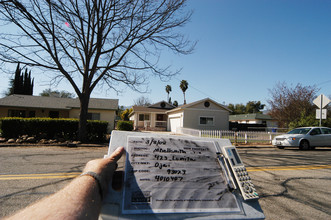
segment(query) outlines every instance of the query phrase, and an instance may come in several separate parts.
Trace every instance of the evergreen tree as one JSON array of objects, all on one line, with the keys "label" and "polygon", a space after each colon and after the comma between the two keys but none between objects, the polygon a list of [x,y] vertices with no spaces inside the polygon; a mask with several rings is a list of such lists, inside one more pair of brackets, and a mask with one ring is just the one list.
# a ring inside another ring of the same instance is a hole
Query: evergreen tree
[{"label": "evergreen tree", "polygon": [[20,64],[18,63],[15,73],[15,78],[10,81],[10,89],[9,87],[7,94],[6,92],[7,97],[9,95],[15,94],[32,95],[33,93],[34,79],[31,80],[31,70],[28,74],[28,70],[26,69],[25,68],[25,73],[21,73],[22,71],[21,67],[20,69]]}]

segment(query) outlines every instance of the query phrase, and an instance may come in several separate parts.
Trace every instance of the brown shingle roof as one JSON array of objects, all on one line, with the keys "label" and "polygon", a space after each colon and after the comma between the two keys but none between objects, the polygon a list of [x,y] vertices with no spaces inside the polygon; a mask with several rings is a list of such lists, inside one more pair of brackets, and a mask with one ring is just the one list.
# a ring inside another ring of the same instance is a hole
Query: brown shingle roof
[{"label": "brown shingle roof", "polygon": [[[73,99],[69,98],[48,97],[42,96],[38,96],[20,95],[14,94],[16,95],[11,95],[0,99],[0,106],[9,107],[26,107],[35,108],[58,109],[65,109],[80,108],[80,102],[78,98]],[[91,109],[118,110],[118,99],[104,99],[90,98],[89,107]]]},{"label": "brown shingle roof", "polygon": [[160,113],[164,113],[170,109],[164,109],[152,108],[141,106],[133,106],[132,109],[133,107],[133,112],[151,112]]}]

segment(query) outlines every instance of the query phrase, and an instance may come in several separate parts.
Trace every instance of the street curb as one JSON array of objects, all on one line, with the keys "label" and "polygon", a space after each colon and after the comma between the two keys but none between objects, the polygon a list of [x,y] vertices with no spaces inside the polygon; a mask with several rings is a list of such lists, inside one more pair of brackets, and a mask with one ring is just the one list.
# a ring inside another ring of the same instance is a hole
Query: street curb
[{"label": "street curb", "polygon": [[249,145],[247,146],[243,145],[239,145],[241,146],[236,146],[236,148],[274,148],[274,146],[270,145]]},{"label": "street curb", "polygon": [[67,143],[63,144],[28,144],[0,144],[0,148],[3,147],[65,147],[69,148],[86,147],[92,147],[90,148],[97,147],[108,147],[109,144],[108,143],[106,144],[66,144]]}]

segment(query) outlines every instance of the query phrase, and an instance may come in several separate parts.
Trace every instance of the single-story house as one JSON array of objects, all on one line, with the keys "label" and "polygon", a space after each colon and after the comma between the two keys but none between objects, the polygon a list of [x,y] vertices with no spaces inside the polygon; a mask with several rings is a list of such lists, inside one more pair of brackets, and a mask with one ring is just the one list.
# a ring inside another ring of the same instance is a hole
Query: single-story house
[{"label": "single-story house", "polygon": [[[39,96],[21,95],[15,94],[0,99],[0,117],[39,117],[62,118],[79,118],[80,110],[80,103],[79,99],[52,97]],[[88,120],[97,120],[108,121],[108,131],[114,129],[115,119],[118,108],[118,99],[108,99],[90,98],[89,104],[88,115]]]},{"label": "single-story house", "polygon": [[166,130],[176,132],[178,128],[187,128],[205,130],[229,130],[229,114],[231,111],[227,107],[216,102],[208,98],[177,107],[163,101],[147,107],[137,106],[133,106],[133,110],[130,115],[130,120],[134,120],[134,129],[157,130]]},{"label": "single-story house", "polygon": [[254,113],[252,114],[248,114],[230,115],[229,117],[229,121],[231,122],[235,122],[239,124],[247,124],[262,125],[269,128],[274,128],[278,127],[278,122],[269,115],[260,113]]},{"label": "single-story house", "polygon": [[167,102],[163,101],[162,101],[149,106],[132,106],[133,110],[130,114],[129,116],[131,121],[134,121],[134,129],[137,130],[151,130],[166,131],[167,129],[167,123],[168,117],[166,113],[169,110],[174,108],[176,107]]},{"label": "single-story house", "polygon": [[229,130],[229,113],[232,111],[225,106],[214,101],[208,98],[180,106],[171,110],[167,111],[168,119],[168,131],[176,132],[178,128],[188,128],[202,130]]}]

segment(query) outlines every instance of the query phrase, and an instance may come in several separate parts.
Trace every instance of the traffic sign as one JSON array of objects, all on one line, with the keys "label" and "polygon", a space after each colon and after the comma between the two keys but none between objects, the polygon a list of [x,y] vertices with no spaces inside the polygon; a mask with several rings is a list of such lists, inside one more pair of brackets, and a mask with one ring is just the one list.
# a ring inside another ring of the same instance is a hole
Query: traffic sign
[{"label": "traffic sign", "polygon": [[[325,119],[327,118],[327,110],[326,109],[322,109],[322,114],[321,114],[320,110],[321,111],[320,109],[316,109],[316,119]],[[322,118],[321,117],[322,115]]]},{"label": "traffic sign", "polygon": [[319,107],[320,109],[325,107],[325,106],[329,104],[330,100],[328,97],[322,94],[320,95],[314,100],[313,99],[313,103]]}]

